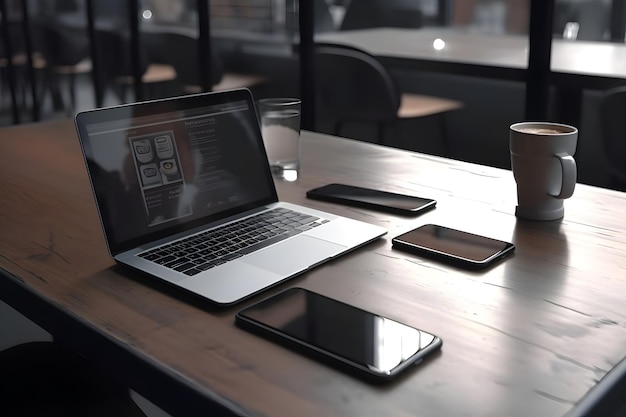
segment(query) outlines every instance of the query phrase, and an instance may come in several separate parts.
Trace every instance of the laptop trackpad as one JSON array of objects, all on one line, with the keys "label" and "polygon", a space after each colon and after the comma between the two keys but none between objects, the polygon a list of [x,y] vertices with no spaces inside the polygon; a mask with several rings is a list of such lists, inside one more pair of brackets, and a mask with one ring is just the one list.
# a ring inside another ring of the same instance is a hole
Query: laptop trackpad
[{"label": "laptop trackpad", "polygon": [[288,275],[302,271],[313,265],[318,264],[344,251],[346,247],[341,245],[330,242],[305,235],[299,235],[295,237],[261,250],[255,253],[241,259],[241,261],[282,275]]}]

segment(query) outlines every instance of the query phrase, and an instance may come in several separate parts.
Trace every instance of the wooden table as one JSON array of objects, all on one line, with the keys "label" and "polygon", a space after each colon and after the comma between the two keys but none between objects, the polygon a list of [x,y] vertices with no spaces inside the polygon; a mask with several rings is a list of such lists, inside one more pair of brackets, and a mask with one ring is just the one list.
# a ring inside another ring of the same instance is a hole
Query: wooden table
[{"label": "wooden table", "polygon": [[[0,298],[29,318],[173,415],[209,414],[218,410],[257,416],[562,416],[576,405],[626,354],[626,224],[624,220],[626,194],[582,185],[566,203],[564,220],[556,222],[521,221],[514,216],[515,188],[512,172],[306,132],[303,133],[301,178],[294,182],[277,181],[280,198],[381,225],[390,231],[384,238],[234,307],[221,310],[114,265],[107,254],[76,136],[70,120],[0,129],[0,266],[8,273],[0,278]],[[270,293],[292,286],[301,286],[438,334],[445,341],[441,352],[389,386],[373,386],[234,327],[234,312]],[[391,250],[391,237],[430,221],[513,242],[518,246],[515,255],[486,272],[468,272]],[[333,180],[436,198],[438,208],[415,219],[306,200],[305,190]]]},{"label": "wooden table", "polygon": [[[427,70],[455,74],[519,81],[525,80],[525,73],[528,63],[528,37],[516,36],[490,36],[446,28],[426,28],[416,29],[394,28],[374,28],[367,29],[331,32],[316,34],[315,41],[342,44],[359,48],[382,59],[387,64],[409,69]],[[433,46],[436,39],[442,40],[446,46],[439,50]]]},{"label": "wooden table", "polygon": [[[526,81],[528,64],[528,36],[514,35],[503,35],[493,36],[450,28],[430,28],[414,29],[392,28],[374,28],[360,30],[331,32],[316,35],[316,41],[343,44],[360,48],[380,58],[387,66],[392,67],[485,78],[518,81]],[[557,87],[557,119],[580,127],[582,111],[582,94],[584,89],[603,90],[626,84],[626,43],[580,41],[553,39],[552,44],[550,83]],[[435,40],[442,40],[446,46],[441,49],[435,49]]]},{"label": "wooden table", "polygon": [[[474,32],[448,28],[430,28],[414,29],[392,28],[375,28],[361,30],[330,32],[316,35],[316,42],[329,42],[349,45],[361,48],[372,54],[391,61],[402,62],[404,66],[458,74],[510,80],[524,80],[528,61],[528,37],[519,35],[505,35],[491,36]],[[626,83],[626,44],[605,42],[577,41],[553,39],[551,66],[554,80],[559,81],[563,75],[576,75],[580,77],[592,77],[585,82],[596,88],[603,88],[615,81]],[[444,42],[444,46],[441,50],[433,47],[438,39]]]}]

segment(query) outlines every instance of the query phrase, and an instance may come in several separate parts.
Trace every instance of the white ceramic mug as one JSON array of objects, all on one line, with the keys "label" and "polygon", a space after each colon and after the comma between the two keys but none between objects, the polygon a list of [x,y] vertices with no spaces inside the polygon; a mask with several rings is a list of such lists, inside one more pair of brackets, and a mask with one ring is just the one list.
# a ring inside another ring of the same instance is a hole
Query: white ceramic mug
[{"label": "white ceramic mug", "polygon": [[509,142],[511,158],[511,165],[517,186],[518,203],[515,213],[518,217],[535,220],[554,220],[562,218],[564,214],[564,207],[563,200],[572,197],[577,179],[577,170],[576,163],[573,157],[577,145],[578,131],[575,127],[558,123],[542,122],[522,122],[511,125]]}]

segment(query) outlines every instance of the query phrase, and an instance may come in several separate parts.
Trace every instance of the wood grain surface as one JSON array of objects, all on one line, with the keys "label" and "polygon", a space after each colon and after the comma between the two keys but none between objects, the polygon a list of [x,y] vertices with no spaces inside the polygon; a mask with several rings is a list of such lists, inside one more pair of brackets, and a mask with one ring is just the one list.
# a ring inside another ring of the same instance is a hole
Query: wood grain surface
[{"label": "wood grain surface", "polygon": [[[60,323],[36,311],[62,311],[68,322],[85,327],[85,340],[92,334],[158,373],[164,391],[171,380],[204,397],[221,402],[235,413],[262,416],[562,416],[626,355],[626,245],[626,194],[578,184],[573,197],[565,202],[565,218],[558,222],[536,222],[517,219],[513,214],[516,202],[512,172],[307,132],[303,132],[301,173],[297,182],[276,181],[281,199],[385,226],[390,233],[371,244],[231,308],[219,310],[157,282],[116,266],[108,255],[72,121],[67,120],[0,129],[0,266],[16,279],[2,277],[0,297],[53,332],[62,332]],[[374,386],[235,327],[234,314],[241,308],[289,286],[301,286],[437,334],[444,340],[442,351],[390,385]],[[518,246],[514,255],[485,272],[469,272],[391,249],[391,238],[425,223],[436,223],[508,241]],[[305,199],[305,190],[331,182],[342,182],[437,199],[437,208],[418,217],[410,218]],[[133,388],[173,414],[181,414],[185,404],[149,389],[151,372],[128,379]],[[85,354],[123,376],[123,366],[85,344]],[[13,296],[19,288],[31,298]]]}]

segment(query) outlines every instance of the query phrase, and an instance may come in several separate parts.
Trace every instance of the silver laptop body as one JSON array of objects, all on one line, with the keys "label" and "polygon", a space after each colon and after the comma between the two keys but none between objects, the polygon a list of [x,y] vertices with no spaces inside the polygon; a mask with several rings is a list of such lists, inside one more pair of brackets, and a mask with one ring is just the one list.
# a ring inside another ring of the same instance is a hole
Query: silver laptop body
[{"label": "silver laptop body", "polygon": [[279,202],[263,144],[252,97],[247,88],[222,92],[207,93],[98,109],[77,113],[75,122],[110,255],[118,262],[144,272],[221,305],[233,304],[384,235],[387,231],[381,227],[297,205]]}]

